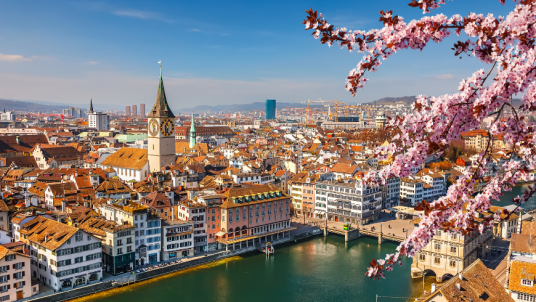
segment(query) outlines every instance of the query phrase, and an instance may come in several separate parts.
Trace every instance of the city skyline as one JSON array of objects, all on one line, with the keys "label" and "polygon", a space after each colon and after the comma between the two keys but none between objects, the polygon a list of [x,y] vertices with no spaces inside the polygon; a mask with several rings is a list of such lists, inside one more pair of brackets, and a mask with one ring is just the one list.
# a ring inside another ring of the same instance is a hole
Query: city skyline
[{"label": "city skyline", "polygon": [[[206,4],[161,2],[149,5],[139,2],[119,2],[37,3],[24,6],[18,3],[3,3],[0,7],[0,26],[5,29],[0,34],[0,98],[7,99],[56,102],[85,107],[91,95],[96,103],[116,103],[118,108],[150,101],[154,98],[154,86],[158,79],[158,61],[162,60],[164,77],[172,108],[182,108],[197,105],[235,104],[261,102],[267,99],[276,99],[280,102],[296,103],[308,99],[336,99],[351,103],[372,101],[380,98],[422,94],[437,95],[456,91],[460,80],[482,65],[472,60],[460,60],[446,47],[432,45],[423,52],[404,51],[395,59],[388,61],[376,74],[371,74],[369,84],[353,98],[344,88],[345,77],[361,58],[359,53],[351,54],[334,46],[333,50],[311,38],[301,23],[306,15],[304,11],[310,7],[323,13],[330,24],[351,29],[369,29],[381,27],[378,11],[390,8],[408,20],[422,17],[422,13],[396,1],[357,4],[349,1],[342,1],[332,6],[316,1],[298,1],[279,5],[235,1],[224,5],[214,2],[208,10]],[[456,12],[465,13],[471,11],[504,15],[511,9],[511,2],[503,7],[499,2],[484,6],[481,0],[468,4],[455,1],[432,14],[444,13],[449,16]],[[464,40],[464,34],[460,38],[452,37],[445,43],[452,45],[457,39]],[[436,61],[436,54],[442,56],[445,60]]]}]

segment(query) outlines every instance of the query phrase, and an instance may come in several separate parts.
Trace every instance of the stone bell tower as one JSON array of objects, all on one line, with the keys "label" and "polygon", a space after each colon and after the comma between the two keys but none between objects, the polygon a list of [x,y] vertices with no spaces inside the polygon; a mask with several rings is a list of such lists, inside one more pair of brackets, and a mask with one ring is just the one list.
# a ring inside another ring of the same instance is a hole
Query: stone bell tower
[{"label": "stone bell tower", "polygon": [[165,93],[161,68],[160,71],[160,77],[156,100],[148,116],[148,150],[149,172],[156,172],[161,171],[161,168],[167,165],[175,164],[176,159],[175,150],[175,128],[174,121],[175,117],[168,104]]}]

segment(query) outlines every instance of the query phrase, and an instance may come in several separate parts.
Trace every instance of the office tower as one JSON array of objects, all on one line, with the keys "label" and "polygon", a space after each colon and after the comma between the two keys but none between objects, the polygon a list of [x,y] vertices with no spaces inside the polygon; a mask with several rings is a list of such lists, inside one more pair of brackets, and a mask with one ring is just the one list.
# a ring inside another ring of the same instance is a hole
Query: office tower
[{"label": "office tower", "polygon": [[140,105],[140,116],[143,118],[145,118],[145,104],[143,103],[141,104]]},{"label": "office tower", "polygon": [[271,120],[276,118],[276,100],[271,100],[267,99],[266,102],[266,118],[267,120]]},{"label": "office tower", "polygon": [[130,106],[126,106],[125,116],[130,116],[131,115]]},{"label": "office tower", "polygon": [[136,117],[137,115],[137,105],[132,105],[132,116]]}]

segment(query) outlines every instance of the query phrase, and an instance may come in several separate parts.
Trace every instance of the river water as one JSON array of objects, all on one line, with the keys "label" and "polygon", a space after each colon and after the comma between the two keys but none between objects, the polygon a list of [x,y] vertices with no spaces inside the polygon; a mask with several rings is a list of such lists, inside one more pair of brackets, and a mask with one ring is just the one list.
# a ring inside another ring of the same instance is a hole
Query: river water
[{"label": "river water", "polygon": [[[236,257],[230,261],[222,261],[208,267],[202,267],[169,277],[130,286],[78,300],[80,301],[124,302],[143,301],[218,301],[222,302],[261,301],[271,302],[284,301],[374,301],[379,294],[378,301],[409,301],[413,297],[422,293],[422,279],[412,280],[410,276],[411,259],[407,259],[402,266],[387,274],[387,279],[380,282],[370,279],[364,275],[371,259],[382,257],[395,251],[396,243],[386,242],[380,246],[375,238],[363,237],[345,244],[343,236],[331,235],[327,237],[317,237],[297,243],[276,247],[275,255],[268,257],[258,252]],[[426,280],[427,290],[434,277]],[[401,299],[386,298],[385,296],[407,298]]]},{"label": "river water", "polygon": [[[528,187],[534,185],[532,184],[525,184],[521,185],[517,185],[513,187],[511,191],[506,191],[502,193],[504,194],[500,199],[500,200],[493,203],[493,205],[500,206],[504,206],[513,204],[511,200],[515,197],[522,194]],[[531,198],[521,206],[525,211],[531,210],[536,208],[536,196],[535,196]]]},{"label": "river water", "polygon": [[[380,282],[372,280],[364,276],[371,258],[382,258],[388,253],[394,253],[397,243],[385,242],[380,247],[375,238],[365,237],[346,243],[342,236],[331,235],[326,238],[319,237],[293,244],[277,247],[275,255],[268,258],[262,253],[252,253],[189,270],[167,277],[159,278],[80,299],[77,301],[122,302],[145,301],[216,301],[220,302],[263,301],[270,302],[287,301],[374,301],[379,294],[378,301],[411,301],[422,293],[422,279],[412,280],[410,276],[411,259],[405,259],[403,266],[387,274],[387,279]],[[504,194],[494,205],[503,206],[511,204],[511,199],[520,194],[529,185],[519,185]],[[536,198],[532,198],[523,206],[525,210],[536,209]],[[426,279],[425,284],[427,291],[435,278],[431,276]]]}]

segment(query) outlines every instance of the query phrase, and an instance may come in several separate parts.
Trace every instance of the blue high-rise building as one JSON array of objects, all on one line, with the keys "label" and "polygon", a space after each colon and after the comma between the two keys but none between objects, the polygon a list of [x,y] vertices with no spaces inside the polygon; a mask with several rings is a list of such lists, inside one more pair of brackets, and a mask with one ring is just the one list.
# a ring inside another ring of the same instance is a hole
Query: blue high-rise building
[{"label": "blue high-rise building", "polygon": [[271,100],[267,99],[266,102],[266,118],[267,120],[271,120],[276,118],[276,100]]}]

